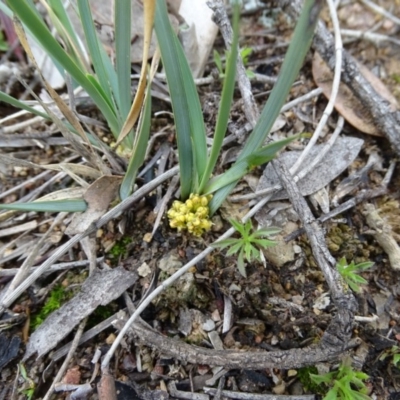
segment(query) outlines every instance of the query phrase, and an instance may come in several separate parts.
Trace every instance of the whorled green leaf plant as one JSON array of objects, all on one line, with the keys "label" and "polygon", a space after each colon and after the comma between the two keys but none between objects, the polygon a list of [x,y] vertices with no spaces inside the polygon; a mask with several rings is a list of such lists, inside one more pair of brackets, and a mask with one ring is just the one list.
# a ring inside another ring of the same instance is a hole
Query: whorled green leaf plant
[{"label": "whorled green leaf plant", "polygon": [[[239,12],[236,4],[233,21],[233,37],[231,49],[228,53],[221,97],[211,149],[206,148],[206,131],[199,99],[193,78],[182,48],[169,22],[165,0],[157,0],[155,20],[155,28],[161,51],[161,56],[169,87],[174,116],[180,169],[181,199],[185,202],[179,203],[175,202],[170,218],[170,225],[184,230],[188,222],[193,223],[195,216],[186,203],[190,196],[207,196],[203,202],[207,204],[206,218],[217,210],[240,179],[253,168],[273,160],[276,153],[298,136],[294,136],[265,145],[264,143],[284,103],[309,48],[321,6],[321,1],[306,0],[277,81],[254,129],[248,138],[236,162],[226,171],[220,175],[212,176],[220,153],[227,128],[235,83],[236,61],[238,54],[238,34]],[[199,227],[202,222],[200,217],[194,220]]]},{"label": "whorled green leaf plant", "polygon": [[[78,17],[84,34],[82,38],[77,36],[77,30],[74,26],[62,0],[46,0],[40,1],[46,12],[46,19],[38,12],[33,0],[8,0],[0,3],[0,9],[20,26],[23,37],[28,36],[38,44],[52,61],[63,77],[70,78],[74,87],[80,86],[90,97],[107,122],[108,126],[116,141],[123,137],[121,144],[121,154],[128,159],[128,167],[118,193],[123,200],[132,193],[137,173],[143,162],[150,132],[151,98],[148,83],[146,92],[147,73],[147,55],[154,17],[155,0],[148,0],[144,6],[145,24],[142,73],[135,99],[132,105],[131,74],[131,0],[119,0],[114,2],[115,49],[113,60],[107,53],[97,33],[94,20],[88,0],[79,0],[72,10]],[[76,124],[80,125],[78,120],[71,124],[72,109],[68,117],[64,112],[67,121],[54,121],[55,116],[47,109],[41,110],[0,91],[0,100],[48,120],[53,120],[65,137],[70,132],[79,134],[87,142],[98,148],[107,146],[81,127],[77,133]],[[87,209],[87,203],[82,199],[67,200],[5,205],[0,208],[48,211],[82,211]],[[131,128],[137,120],[141,112],[136,132]],[[28,41],[20,38],[28,47]]]},{"label": "whorled green leaf plant", "polygon": [[365,383],[369,376],[363,372],[355,370],[352,366],[350,357],[346,357],[342,362],[337,370],[322,375],[310,374],[310,377],[313,382],[317,384],[321,384],[327,387],[327,391],[322,400],[370,400],[371,398],[368,394],[368,389]]},{"label": "whorled green leaf plant", "polygon": [[244,223],[231,219],[230,221],[236,231],[240,234],[240,238],[230,238],[216,242],[212,244],[213,247],[222,249],[229,247],[227,254],[228,255],[238,254],[238,260],[237,264],[239,272],[246,278],[245,261],[250,262],[256,260],[261,262],[264,258],[262,251],[262,249],[276,245],[276,241],[264,238],[275,235],[281,231],[281,228],[269,227],[256,230],[253,230],[252,224],[250,220]]},{"label": "whorled green leaf plant", "polygon": [[359,275],[359,273],[368,269],[372,267],[375,264],[372,262],[366,262],[355,264],[354,261],[348,263],[344,257],[339,260],[336,266],[338,271],[345,282],[353,291],[358,293],[361,289],[360,284],[367,284],[368,282],[366,279]]}]

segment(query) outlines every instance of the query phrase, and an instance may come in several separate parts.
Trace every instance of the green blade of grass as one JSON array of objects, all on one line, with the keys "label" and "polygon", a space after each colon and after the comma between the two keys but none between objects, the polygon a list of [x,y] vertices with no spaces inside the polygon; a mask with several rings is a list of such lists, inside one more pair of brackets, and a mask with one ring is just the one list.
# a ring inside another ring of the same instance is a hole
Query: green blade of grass
[{"label": "green blade of grass", "polygon": [[157,4],[155,16],[155,29],[160,48],[163,65],[165,70],[173,107],[176,129],[176,135],[178,147],[181,185],[181,196],[184,200],[192,192],[196,192],[205,170],[207,157],[206,134],[201,107],[195,84],[183,50],[170,24],[167,11],[165,0],[157,0]]},{"label": "green blade of grass", "polygon": [[247,161],[250,167],[255,167],[263,164],[272,160],[281,149],[293,141],[298,139],[300,135],[293,135],[293,136],[273,142],[255,151],[246,158]]},{"label": "green blade of grass", "polygon": [[283,63],[276,83],[261,114],[257,124],[247,141],[242,152],[239,156],[239,160],[246,157],[260,147],[265,140],[279,114],[293,83],[298,75],[306,55],[310,47],[319,13],[324,3],[318,0],[306,0],[303,7],[300,17],[294,31],[292,39]]},{"label": "green blade of grass", "polygon": [[77,36],[76,31],[72,25],[71,21],[61,0],[48,0],[49,10],[49,14],[56,29],[63,39],[64,43],[68,50],[67,51],[73,58],[78,65],[81,65],[82,69],[86,69],[86,62],[83,50],[80,42]]},{"label": "green blade of grass", "polygon": [[[289,47],[276,83],[256,125],[253,131],[246,142],[245,146],[238,158],[238,163],[249,156],[261,146],[269,133],[284,103],[293,83],[299,72],[305,57],[310,46],[314,31],[323,2],[317,0],[306,0],[299,19],[293,34],[293,38]],[[210,210],[213,214],[219,207],[235,186],[237,182],[233,182],[225,187],[221,188],[214,196],[210,204]]]},{"label": "green blade of grass", "polygon": [[248,157],[237,162],[227,171],[225,173],[214,178],[209,181],[204,189],[204,193],[207,194],[216,192],[210,203],[210,214],[216,212],[215,203],[213,203],[214,197],[218,196],[219,190],[224,189],[230,184],[235,182],[240,179],[253,168],[263,164],[272,160],[279,151],[288,144],[299,137],[298,135],[294,135],[294,136],[271,143],[256,151]]},{"label": "green blade of grass", "polygon": [[29,0],[22,0],[14,1],[8,0],[7,4],[13,12],[21,21],[35,39],[52,59],[59,63],[72,77],[78,84],[82,86],[93,100],[103,114],[113,132],[118,132],[118,124],[115,113],[108,99],[103,96],[91,82],[86,77],[85,73],[65,51],[53,36],[47,27],[34,9],[29,4]]},{"label": "green blade of grass", "polygon": [[87,207],[87,203],[82,199],[68,199],[66,200],[40,201],[34,202],[22,203],[4,204],[0,204],[0,209],[10,210],[25,211],[48,212],[81,212],[86,211]]},{"label": "green blade of grass", "polygon": [[217,176],[208,181],[203,191],[203,194],[212,194],[213,192],[213,197],[209,205],[211,215],[217,210],[212,206],[216,203],[213,201],[216,196],[218,196],[219,191],[224,188],[228,185],[233,184],[243,177],[246,173],[250,172],[250,168],[248,163],[246,160],[242,160],[242,161],[238,163],[233,165],[228,171],[223,174]]},{"label": "green blade of grass", "polygon": [[142,166],[145,156],[149,138],[151,125],[151,95],[150,90],[151,86],[151,82],[149,82],[147,90],[143,113],[141,118],[140,125],[137,131],[136,141],[130,160],[128,168],[121,185],[120,190],[120,196],[122,200],[126,199],[133,191],[134,184],[139,168]]},{"label": "green blade of grass", "polygon": [[119,96],[118,101],[122,121],[125,121],[129,111],[132,100],[131,95],[130,75],[131,73],[131,0],[119,0],[115,2],[115,17],[114,21],[115,31],[116,70],[118,83]]},{"label": "green blade of grass", "polygon": [[84,33],[92,64],[98,78],[98,80],[102,88],[105,98],[111,106],[112,102],[111,88],[104,64],[100,49],[102,45],[99,40],[94,24],[93,17],[88,0],[81,0],[77,3]]},{"label": "green blade of grass", "polygon": [[231,48],[226,64],[226,68],[224,81],[215,130],[212,147],[208,159],[206,169],[203,175],[198,191],[202,193],[206,184],[207,184],[213,171],[222,147],[223,140],[225,136],[229,118],[235,85],[236,67],[236,63],[238,52],[238,43],[239,21],[240,10],[237,2],[234,9],[233,28],[233,38]]},{"label": "green blade of grass", "polygon": [[41,117],[47,120],[51,120],[51,119],[47,114],[37,110],[34,108],[16,99],[1,91],[0,92],[0,101],[2,101],[11,105],[14,107],[25,110],[33,114]]}]

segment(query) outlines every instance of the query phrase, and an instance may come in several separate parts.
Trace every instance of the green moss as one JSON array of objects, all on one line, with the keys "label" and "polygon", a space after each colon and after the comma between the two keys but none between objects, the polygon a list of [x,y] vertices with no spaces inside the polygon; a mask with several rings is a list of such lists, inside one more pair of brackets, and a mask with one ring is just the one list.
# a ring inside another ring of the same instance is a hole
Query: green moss
[{"label": "green moss", "polygon": [[314,394],[322,394],[326,393],[326,386],[323,384],[318,384],[312,381],[310,374],[318,374],[318,370],[315,366],[311,366],[309,367],[305,367],[298,370],[297,376],[304,388],[304,390],[310,392]]},{"label": "green moss", "polygon": [[42,308],[36,313],[32,315],[31,320],[31,329],[34,330],[46,319],[49,314],[56,310],[60,308],[61,306],[69,297],[64,288],[61,284],[54,286],[53,291],[50,291],[49,296]]},{"label": "green moss", "polygon": [[128,245],[133,241],[130,237],[123,237],[123,238],[116,242],[109,252],[109,255],[117,259],[123,257],[125,257],[127,253],[127,249]]},{"label": "green moss", "polygon": [[400,74],[396,74],[396,73],[392,75],[392,79],[397,83],[400,83]]}]

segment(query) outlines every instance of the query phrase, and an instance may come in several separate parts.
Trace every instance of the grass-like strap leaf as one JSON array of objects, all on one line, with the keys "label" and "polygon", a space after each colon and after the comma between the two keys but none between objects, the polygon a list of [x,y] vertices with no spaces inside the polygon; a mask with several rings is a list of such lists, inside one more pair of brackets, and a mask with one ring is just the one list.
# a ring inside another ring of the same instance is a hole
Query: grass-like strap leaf
[{"label": "grass-like strap leaf", "polygon": [[34,8],[28,0],[8,0],[7,3],[9,7],[13,12],[21,21],[50,57],[67,71],[78,84],[82,86],[100,109],[107,121],[112,131],[117,133],[118,129],[118,123],[115,111],[111,105],[113,100],[104,96],[104,92],[99,92],[97,88],[91,81],[86,78],[86,74],[66,52],[53,36]]},{"label": "grass-like strap leaf", "polygon": [[[305,57],[310,46],[314,31],[323,2],[316,0],[306,0],[299,19],[296,25],[292,40],[289,47],[276,83],[261,114],[256,126],[246,142],[243,150],[238,158],[239,162],[251,155],[262,145],[270,131],[284,103],[294,81],[298,74]],[[215,193],[210,205],[210,211],[212,215],[219,207],[235,186],[237,182],[233,182],[222,188]]]},{"label": "grass-like strap leaf", "polygon": [[125,120],[128,115],[132,99],[131,98],[131,88],[128,82],[130,82],[131,66],[131,0],[118,0],[114,2],[115,25],[115,34],[116,68],[118,82],[119,98],[119,103],[121,122]]},{"label": "grass-like strap leaf", "polygon": [[[298,138],[298,134],[288,138],[273,142],[256,151],[248,157],[237,162],[229,169],[224,173],[210,180],[204,189],[205,194],[217,192],[216,193],[210,203],[210,213],[212,214],[216,211],[214,197],[219,195],[222,188],[222,190],[228,185],[234,183],[248,173],[253,168],[263,164],[272,160],[278,151],[294,140]],[[221,200],[217,197],[217,201]]]},{"label": "grass-like strap leaf", "polygon": [[102,45],[97,35],[90,7],[88,0],[80,0],[77,5],[78,5],[80,17],[87,44],[89,50],[92,63],[102,89],[103,95],[104,97],[111,106],[112,103],[112,97],[110,85],[106,69],[103,63],[103,59],[101,52]]},{"label": "grass-like strap leaf", "polygon": [[193,192],[197,192],[197,187],[193,187],[203,176],[206,166],[207,155],[206,134],[201,107],[195,84],[182,47],[171,26],[168,16],[165,0],[157,0],[155,19],[155,29],[160,48],[161,56],[166,75],[174,113],[179,159],[181,186],[181,196],[184,200]]},{"label": "grass-like strap leaf", "polygon": [[125,175],[120,188],[120,196],[122,200],[126,199],[132,192],[137,173],[144,160],[150,132],[151,124],[151,92],[150,94],[151,82],[148,86],[143,110],[139,127],[138,127],[136,140],[130,159],[128,169]]},{"label": "grass-like strap leaf", "polygon": [[222,92],[217,118],[211,151],[207,161],[207,166],[199,186],[199,193],[202,193],[205,187],[208,182],[213,171],[220,153],[227,128],[234,91],[235,86],[236,66],[236,62],[238,51],[239,16],[240,14],[239,5],[236,3],[234,10],[233,29],[233,39],[226,65],[226,70]]},{"label": "grass-like strap leaf", "polygon": [[14,107],[25,110],[32,113],[33,114],[41,117],[47,120],[50,120],[50,117],[46,114],[40,111],[39,111],[32,107],[16,99],[1,91],[0,92],[0,101],[2,101],[11,105]]},{"label": "grass-like strap leaf", "polygon": [[40,201],[35,202],[21,203],[4,204],[0,204],[0,209],[12,210],[25,211],[48,212],[81,212],[86,211],[87,207],[87,203],[82,199],[68,199],[66,200]]}]

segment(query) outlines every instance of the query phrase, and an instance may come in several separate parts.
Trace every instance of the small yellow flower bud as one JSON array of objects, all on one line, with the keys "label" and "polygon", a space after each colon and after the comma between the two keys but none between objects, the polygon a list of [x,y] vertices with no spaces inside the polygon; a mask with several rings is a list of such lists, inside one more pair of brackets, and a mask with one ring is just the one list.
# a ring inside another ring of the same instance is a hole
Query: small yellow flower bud
[{"label": "small yellow flower bud", "polygon": [[186,216],[186,220],[188,223],[192,221],[195,217],[195,214],[193,213],[188,213]]},{"label": "small yellow flower bud", "polygon": [[207,216],[208,214],[208,208],[207,208],[203,206],[202,206],[197,209],[196,214],[199,218],[203,218]]},{"label": "small yellow flower bud", "polygon": [[187,208],[191,210],[192,208],[193,210],[194,204],[193,206],[193,201],[190,199],[188,199],[185,203]]},{"label": "small yellow flower bud", "polygon": [[193,195],[193,197],[191,198],[193,205],[193,207],[197,207],[199,205],[200,201],[200,197],[197,195]]},{"label": "small yellow flower bud", "polygon": [[173,202],[171,209],[166,213],[170,221],[170,227],[178,229],[178,231],[184,230],[188,230],[188,232],[196,236],[201,236],[203,233],[211,228],[212,224],[209,218],[209,211],[208,204],[212,197],[212,195],[200,195],[192,193],[184,203],[177,200]]},{"label": "small yellow flower bud", "polygon": [[206,196],[202,196],[204,197],[201,197],[201,206],[202,206],[204,207],[208,205],[208,200]]},{"label": "small yellow flower bud", "polygon": [[175,210],[174,209],[170,209],[167,213],[167,216],[171,219],[175,217],[176,217],[177,214]]},{"label": "small yellow flower bud", "polygon": [[173,203],[172,208],[177,211],[179,211],[179,209],[182,204],[180,201],[176,200]]},{"label": "small yellow flower bud", "polygon": [[184,215],[178,215],[176,218],[177,221],[182,223],[186,222],[186,216]]},{"label": "small yellow flower bud", "polygon": [[210,229],[212,225],[211,221],[207,220],[202,220],[201,223],[200,227],[204,230],[206,231]]},{"label": "small yellow flower bud", "polygon": [[182,204],[179,206],[179,213],[182,214],[188,213],[186,212],[188,211],[186,206]]}]

